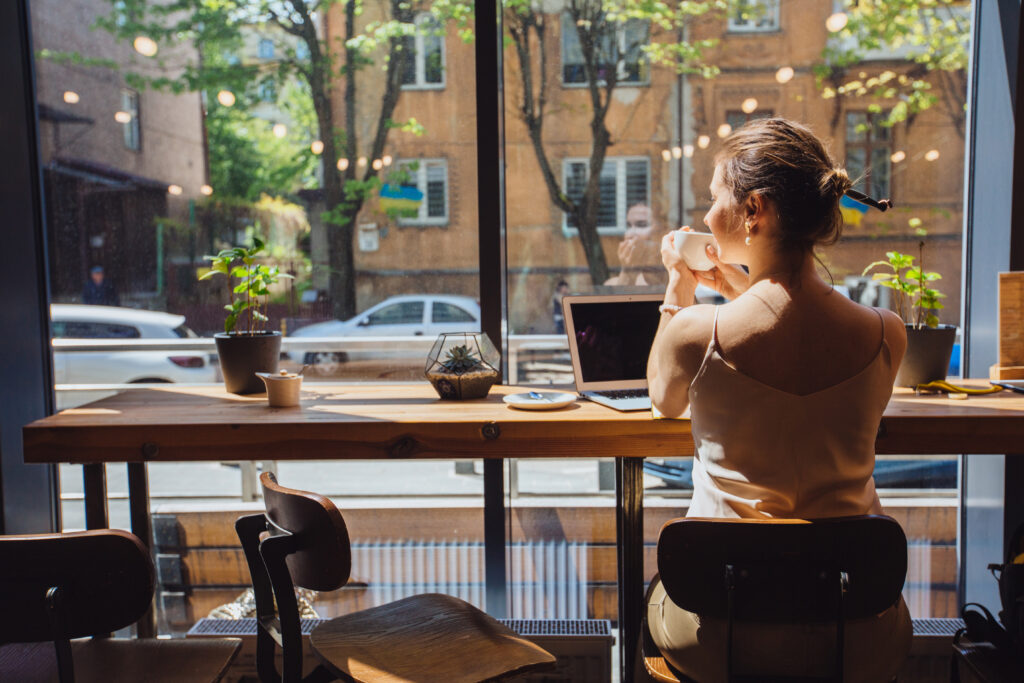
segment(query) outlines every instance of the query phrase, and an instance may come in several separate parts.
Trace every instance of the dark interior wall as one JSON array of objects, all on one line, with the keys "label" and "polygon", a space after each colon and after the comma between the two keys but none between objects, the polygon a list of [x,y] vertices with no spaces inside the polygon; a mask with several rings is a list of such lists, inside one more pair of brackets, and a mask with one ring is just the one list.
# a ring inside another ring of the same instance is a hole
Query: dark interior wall
[{"label": "dark interior wall", "polygon": [[21,426],[52,411],[52,364],[49,345],[44,235],[42,224],[40,195],[41,187],[35,135],[35,103],[27,0],[0,2],[0,90],[6,96],[0,99],[0,148],[5,156],[0,168],[0,210],[3,247],[0,251],[0,290],[5,293],[0,310],[0,394],[0,530],[4,533],[48,532],[58,527],[59,519],[55,467],[23,464]]}]

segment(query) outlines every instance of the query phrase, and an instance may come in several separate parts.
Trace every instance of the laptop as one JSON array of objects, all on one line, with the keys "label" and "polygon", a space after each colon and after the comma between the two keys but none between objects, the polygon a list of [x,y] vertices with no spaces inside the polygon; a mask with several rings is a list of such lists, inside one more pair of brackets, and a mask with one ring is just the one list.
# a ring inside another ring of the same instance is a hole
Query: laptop
[{"label": "laptop", "polygon": [[660,315],[658,309],[664,298],[664,294],[618,294],[614,295],[566,295],[562,300],[565,323],[577,392],[583,397],[621,411],[651,410],[651,402],[647,389],[646,370],[648,357],[659,323]]}]

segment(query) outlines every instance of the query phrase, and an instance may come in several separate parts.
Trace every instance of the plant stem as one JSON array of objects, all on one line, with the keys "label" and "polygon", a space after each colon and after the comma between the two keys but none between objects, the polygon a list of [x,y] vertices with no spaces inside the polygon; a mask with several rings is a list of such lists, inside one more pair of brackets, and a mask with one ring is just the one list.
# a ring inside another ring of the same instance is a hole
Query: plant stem
[{"label": "plant stem", "polygon": [[919,260],[918,264],[919,278],[918,304],[917,317],[916,329],[922,328],[923,320],[924,308],[922,304],[924,295],[924,277],[923,254],[924,240],[919,241]]}]

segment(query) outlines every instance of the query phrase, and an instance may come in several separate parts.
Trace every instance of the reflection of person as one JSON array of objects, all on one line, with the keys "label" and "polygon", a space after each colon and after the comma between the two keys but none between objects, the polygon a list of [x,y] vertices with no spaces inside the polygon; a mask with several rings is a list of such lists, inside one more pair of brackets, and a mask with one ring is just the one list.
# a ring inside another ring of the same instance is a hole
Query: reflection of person
[{"label": "reflection of person", "polygon": [[119,296],[112,283],[106,280],[103,267],[96,265],[90,271],[89,277],[84,286],[82,296],[82,302],[86,304],[95,305],[120,306]]},{"label": "reflection of person", "polygon": [[569,284],[564,280],[560,280],[557,284],[551,300],[552,314],[556,334],[563,334],[565,331],[565,323],[562,305],[562,298],[569,292]]},{"label": "reflection of person", "polygon": [[626,231],[618,247],[618,256],[621,266],[619,273],[605,281],[604,285],[623,286],[629,285],[638,286],[645,286],[664,283],[664,277],[660,268],[654,272],[644,272],[644,267],[659,265],[660,236],[654,222],[651,210],[646,204],[638,203],[628,209],[626,219]]},{"label": "reflection of person", "polygon": [[[837,240],[843,223],[837,201],[852,185],[845,171],[835,168],[820,141],[804,126],[776,118],[750,122],[725,139],[710,187],[714,204],[704,219],[720,246],[708,250],[715,269],[698,273],[688,269],[674,250],[671,232],[662,241],[661,255],[670,277],[659,326],[647,367],[652,403],[666,416],[679,417],[689,410],[697,454],[693,466],[694,493],[687,516],[808,519],[882,512],[872,479],[875,437],[907,343],[903,323],[892,312],[859,305],[835,292],[817,273],[813,249]],[[724,623],[687,612],[672,603],[657,580],[648,592],[647,615],[652,638],[670,662],[685,674],[701,681],[720,681],[724,667]],[[911,627],[903,601],[873,618],[846,622],[845,681],[892,680],[910,645]],[[822,643],[834,638],[834,623],[811,627],[743,623],[738,638],[757,638],[762,661],[778,675],[810,675],[831,666],[832,648],[792,647],[820,635]],[[712,287],[732,301],[722,305],[691,305],[698,282]],[[747,265],[750,275],[729,264]]]}]

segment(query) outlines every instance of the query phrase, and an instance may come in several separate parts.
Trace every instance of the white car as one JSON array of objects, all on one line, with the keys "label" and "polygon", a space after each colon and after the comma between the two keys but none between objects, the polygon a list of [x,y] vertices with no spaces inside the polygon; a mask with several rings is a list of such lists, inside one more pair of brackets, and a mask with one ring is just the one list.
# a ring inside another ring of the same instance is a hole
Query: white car
[{"label": "white car", "polygon": [[[57,342],[54,355],[55,383],[60,384],[114,384],[148,382],[155,383],[203,383],[217,381],[216,368],[210,363],[210,355],[196,351],[150,350],[128,351],[62,351]],[[173,339],[197,336],[194,332],[184,325],[185,316],[166,313],[115,307],[69,304],[52,304],[50,309],[53,339],[106,339],[112,342],[131,339]]]},{"label": "white car", "polygon": [[[473,331],[480,331],[480,308],[477,301],[467,296],[419,294],[390,297],[348,320],[317,323],[296,330],[291,337],[317,337],[330,338],[360,336],[422,336],[433,339],[442,333]],[[343,352],[315,351],[289,353],[290,360],[309,364],[317,374],[332,375],[338,371],[341,363],[350,360],[350,354]]]}]

